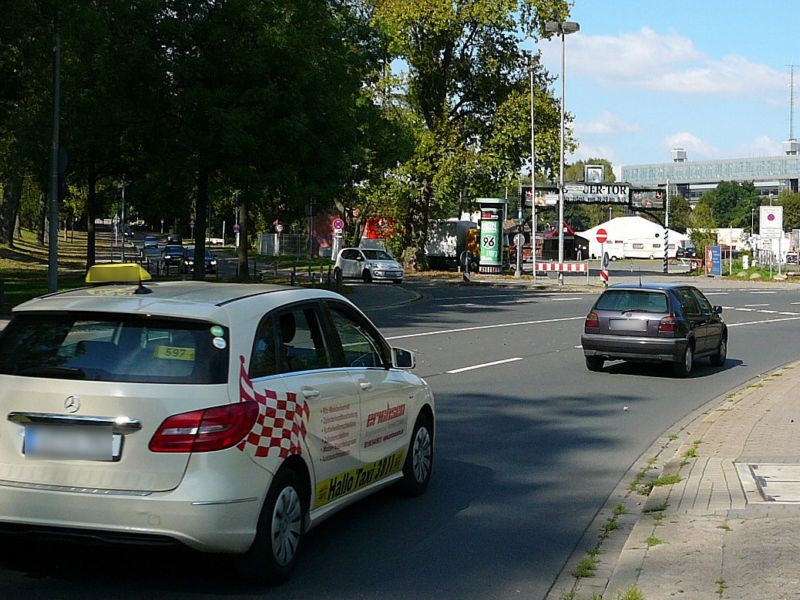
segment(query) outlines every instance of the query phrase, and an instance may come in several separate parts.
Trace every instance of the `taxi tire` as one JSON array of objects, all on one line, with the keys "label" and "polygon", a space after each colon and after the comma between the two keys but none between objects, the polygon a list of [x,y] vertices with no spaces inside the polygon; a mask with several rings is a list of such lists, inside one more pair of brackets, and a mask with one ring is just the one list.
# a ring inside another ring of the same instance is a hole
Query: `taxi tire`
[{"label": "taxi tire", "polygon": [[433,430],[430,417],[426,414],[420,414],[414,427],[404,465],[402,470],[403,476],[399,484],[399,488],[402,494],[411,497],[421,495],[427,489],[432,473],[434,455]]},{"label": "taxi tire", "polygon": [[[256,584],[275,585],[280,584],[289,578],[297,561],[301,546],[307,506],[297,474],[292,469],[282,468],[276,475],[270,487],[259,517],[255,539],[247,552],[236,559],[236,568],[240,577],[245,580]],[[284,540],[283,549],[289,551],[289,555],[278,556],[273,545],[273,526],[278,521],[288,525],[279,537]]]},{"label": "taxi tire", "polygon": [[373,279],[371,273],[368,269],[364,269],[364,270],[362,274],[362,278],[364,283],[371,283]]}]

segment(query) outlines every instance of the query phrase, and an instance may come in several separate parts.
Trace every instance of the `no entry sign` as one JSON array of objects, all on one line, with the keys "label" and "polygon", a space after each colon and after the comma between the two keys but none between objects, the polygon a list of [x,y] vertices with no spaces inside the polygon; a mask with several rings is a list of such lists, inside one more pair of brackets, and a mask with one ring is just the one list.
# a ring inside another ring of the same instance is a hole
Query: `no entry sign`
[{"label": "no entry sign", "polygon": [[598,243],[602,244],[606,242],[608,238],[607,232],[605,229],[601,228],[597,230],[596,235],[596,239]]}]

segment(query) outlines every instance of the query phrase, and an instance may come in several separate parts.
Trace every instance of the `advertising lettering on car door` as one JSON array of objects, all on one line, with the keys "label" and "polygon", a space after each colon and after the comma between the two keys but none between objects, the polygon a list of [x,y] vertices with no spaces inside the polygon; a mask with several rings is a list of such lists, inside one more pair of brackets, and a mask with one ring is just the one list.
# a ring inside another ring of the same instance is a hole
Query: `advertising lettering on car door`
[{"label": "advertising lettering on car door", "polygon": [[320,507],[344,496],[399,471],[402,467],[405,451],[399,450],[392,454],[367,465],[338,474],[317,484],[314,507]]},{"label": "advertising lettering on car door", "polygon": [[338,405],[326,406],[321,409],[321,429],[323,440],[320,460],[325,462],[349,455],[352,451],[352,447],[356,444],[358,427],[358,411],[350,402]]},{"label": "advertising lettering on car door", "polygon": [[371,413],[367,416],[366,423],[367,432],[363,447],[368,448],[400,436],[405,432],[405,417],[406,404],[401,404],[392,407],[388,405],[385,409]]}]

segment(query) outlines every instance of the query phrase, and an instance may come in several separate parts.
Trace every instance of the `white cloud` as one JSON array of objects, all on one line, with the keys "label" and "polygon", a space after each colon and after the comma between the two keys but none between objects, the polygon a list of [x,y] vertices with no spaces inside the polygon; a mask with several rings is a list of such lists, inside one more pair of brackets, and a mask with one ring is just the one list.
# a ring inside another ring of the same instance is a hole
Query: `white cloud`
[{"label": "white cloud", "polygon": [[719,158],[721,154],[718,149],[702,140],[690,132],[677,132],[664,139],[663,146],[670,151],[675,148],[684,148],[687,152],[687,158],[690,160],[708,159]]},{"label": "white cloud", "polygon": [[783,150],[782,143],[772,140],[768,135],[760,135],[751,142],[735,149],[735,156],[753,157],[766,156],[774,156],[783,155]]},{"label": "white cloud", "polygon": [[[591,36],[580,33],[567,37],[567,77],[572,73],[583,75],[606,87],[632,87],[686,95],[764,96],[773,91],[786,92],[787,75],[765,64],[754,63],[739,55],[729,54],[718,59],[708,57],[698,50],[691,39],[675,33],[661,34],[648,27],[643,27],[640,31],[612,36]],[[560,42],[555,40],[541,45],[544,60],[553,74],[560,72]]]},{"label": "white cloud", "polygon": [[579,143],[578,147],[574,153],[569,154],[566,158],[567,162],[585,161],[591,159],[597,159],[602,158],[606,159],[613,164],[615,155],[614,151],[611,147],[602,145],[594,145]]},{"label": "white cloud", "polygon": [[615,133],[633,133],[641,131],[638,123],[624,121],[620,116],[608,111],[603,111],[600,117],[593,121],[586,123],[576,120],[574,127],[576,134],[581,135],[603,135]]}]

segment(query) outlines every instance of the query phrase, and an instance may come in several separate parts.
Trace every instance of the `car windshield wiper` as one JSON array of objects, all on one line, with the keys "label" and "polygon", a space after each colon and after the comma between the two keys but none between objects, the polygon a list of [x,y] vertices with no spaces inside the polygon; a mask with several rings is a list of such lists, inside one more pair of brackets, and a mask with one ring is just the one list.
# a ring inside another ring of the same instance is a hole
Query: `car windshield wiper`
[{"label": "car windshield wiper", "polygon": [[20,370],[17,374],[22,376],[45,377],[76,379],[86,379],[86,374],[83,369],[75,367],[51,366],[35,366]]}]

